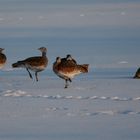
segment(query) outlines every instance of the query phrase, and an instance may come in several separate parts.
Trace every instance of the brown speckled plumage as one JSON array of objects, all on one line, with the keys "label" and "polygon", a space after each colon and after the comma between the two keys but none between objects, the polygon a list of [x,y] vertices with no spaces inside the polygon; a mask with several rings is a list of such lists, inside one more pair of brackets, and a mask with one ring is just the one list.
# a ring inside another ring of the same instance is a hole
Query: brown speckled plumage
[{"label": "brown speckled plumage", "polygon": [[134,78],[139,79],[140,79],[140,69],[139,67],[135,74]]},{"label": "brown speckled plumage", "polygon": [[40,50],[42,52],[42,56],[37,56],[28,58],[24,60],[16,62],[17,63],[12,64],[12,67],[15,68],[21,67],[26,68],[27,72],[28,71],[30,78],[32,78],[32,76],[29,70],[31,70],[35,72],[36,80],[37,82],[38,80],[37,73],[44,70],[47,66],[48,62],[48,58],[46,56],[47,49],[44,47],[42,47],[37,50]]},{"label": "brown speckled plumage", "polygon": [[89,64],[84,64],[80,65],[78,64],[77,63],[74,59],[69,59],[57,57],[56,60],[53,65],[53,70],[57,76],[58,75],[61,78],[65,80],[66,84],[65,83],[65,88],[69,87],[68,86],[68,81],[71,82],[73,81],[71,79],[75,77],[75,76],[80,74],[81,73],[86,73],[88,72],[88,68]]},{"label": "brown speckled plumage", "polygon": [[3,52],[4,49],[2,48],[0,48],[0,68],[2,68],[5,64],[7,59],[5,54]]}]

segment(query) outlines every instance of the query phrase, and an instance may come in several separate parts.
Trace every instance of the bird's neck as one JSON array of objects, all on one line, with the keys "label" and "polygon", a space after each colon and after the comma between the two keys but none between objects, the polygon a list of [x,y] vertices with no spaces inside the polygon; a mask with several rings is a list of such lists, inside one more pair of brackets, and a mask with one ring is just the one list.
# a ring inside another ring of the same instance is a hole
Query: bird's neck
[{"label": "bird's neck", "polygon": [[46,52],[42,52],[42,57],[46,57]]}]

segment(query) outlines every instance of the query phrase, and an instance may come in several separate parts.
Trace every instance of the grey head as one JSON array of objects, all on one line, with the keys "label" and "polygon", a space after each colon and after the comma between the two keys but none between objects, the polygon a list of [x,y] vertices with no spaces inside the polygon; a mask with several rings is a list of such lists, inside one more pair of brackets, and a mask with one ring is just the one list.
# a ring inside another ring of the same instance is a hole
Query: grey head
[{"label": "grey head", "polygon": [[37,49],[40,50],[42,52],[47,52],[47,48],[45,47],[41,47]]},{"label": "grey head", "polygon": [[0,48],[0,53],[3,53],[1,52],[5,49],[4,48]]}]

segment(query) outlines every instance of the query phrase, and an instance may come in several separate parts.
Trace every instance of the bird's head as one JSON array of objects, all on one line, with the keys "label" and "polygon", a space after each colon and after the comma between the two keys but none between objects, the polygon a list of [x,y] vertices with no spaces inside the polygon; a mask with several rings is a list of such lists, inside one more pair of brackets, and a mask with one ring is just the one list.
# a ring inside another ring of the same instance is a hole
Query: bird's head
[{"label": "bird's head", "polygon": [[37,49],[40,50],[42,52],[47,52],[47,48],[45,47],[41,47]]},{"label": "bird's head", "polygon": [[0,52],[2,52],[4,49],[5,48],[0,48]]},{"label": "bird's head", "polygon": [[57,57],[56,60],[57,63],[61,63],[61,58],[59,57]]},{"label": "bird's head", "polygon": [[66,59],[68,60],[72,60],[72,56],[69,54],[67,54]]}]

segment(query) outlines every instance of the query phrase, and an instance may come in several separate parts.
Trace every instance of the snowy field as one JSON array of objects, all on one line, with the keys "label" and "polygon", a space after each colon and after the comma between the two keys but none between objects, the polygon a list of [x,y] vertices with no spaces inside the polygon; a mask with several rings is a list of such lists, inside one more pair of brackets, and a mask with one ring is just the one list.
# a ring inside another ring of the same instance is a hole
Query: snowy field
[{"label": "snowy field", "polygon": [[[5,49],[4,53],[7,55],[7,63],[4,68],[0,71],[0,140],[140,140],[140,80],[132,78],[140,65],[140,0],[0,0],[0,47]],[[89,73],[80,75],[74,78],[68,89],[64,89],[64,81],[55,75],[52,70],[52,66],[57,56],[64,57],[68,54],[70,54],[76,59],[79,64],[89,64]],[[30,79],[26,70],[22,69],[12,69],[11,64],[17,61],[33,56],[40,55],[40,52],[36,49],[43,46],[47,47],[48,51],[47,54],[49,61],[47,68],[43,72],[39,73],[39,82]]]},{"label": "snowy field", "polygon": [[139,140],[140,136],[140,92],[139,80],[131,79],[135,70],[127,68],[128,69],[103,69],[97,69],[88,73],[75,78],[68,89],[64,89],[64,81],[60,79],[50,71],[43,72],[39,74],[39,82],[29,79],[26,71],[22,70],[6,71],[2,71],[0,75],[0,125],[0,140],[47,140],[45,139],[53,140],[100,140],[104,139],[117,140]]}]

